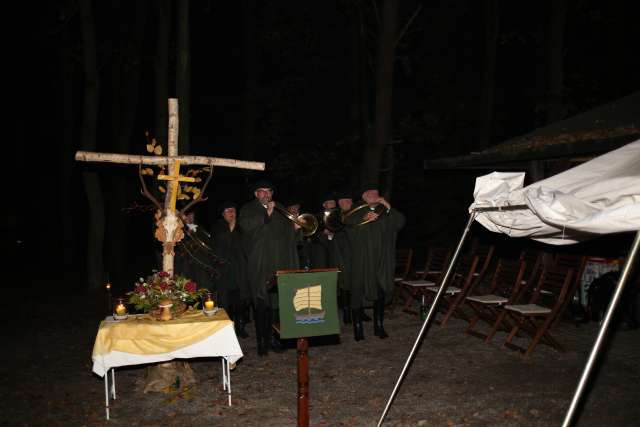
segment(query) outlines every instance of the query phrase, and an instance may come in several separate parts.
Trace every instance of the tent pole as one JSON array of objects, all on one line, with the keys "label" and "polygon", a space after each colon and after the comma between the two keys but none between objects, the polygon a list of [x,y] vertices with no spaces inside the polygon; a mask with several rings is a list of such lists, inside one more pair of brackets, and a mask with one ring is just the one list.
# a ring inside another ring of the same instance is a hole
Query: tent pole
[{"label": "tent pole", "polygon": [[631,272],[633,263],[637,255],[640,245],[640,231],[638,231],[632,245],[618,282],[617,286],[607,310],[595,342],[586,364],[563,423],[562,427],[569,427],[575,414],[576,409],[589,377],[596,359],[599,353],[609,326],[616,308],[622,295],[627,279]]},{"label": "tent pole", "polygon": [[430,326],[432,319],[435,315],[437,306],[440,299],[446,289],[446,285],[456,263],[460,252],[468,234],[470,228],[476,216],[476,212],[474,209],[471,214],[458,244],[443,277],[438,291],[416,339],[409,355],[400,374],[377,425],[379,427],[381,426],[396,395],[400,385],[406,375],[408,368],[423,337],[423,336]]}]

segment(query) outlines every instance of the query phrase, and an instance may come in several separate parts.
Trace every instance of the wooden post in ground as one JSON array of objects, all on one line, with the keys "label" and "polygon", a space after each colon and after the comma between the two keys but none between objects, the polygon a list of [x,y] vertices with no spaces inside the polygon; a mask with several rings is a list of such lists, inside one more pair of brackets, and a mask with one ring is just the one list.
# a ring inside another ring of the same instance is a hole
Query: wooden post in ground
[{"label": "wooden post in ground", "polygon": [[297,401],[298,427],[309,427],[309,374],[308,351],[308,338],[298,338],[297,343],[297,350],[298,354],[297,359],[298,385]]}]

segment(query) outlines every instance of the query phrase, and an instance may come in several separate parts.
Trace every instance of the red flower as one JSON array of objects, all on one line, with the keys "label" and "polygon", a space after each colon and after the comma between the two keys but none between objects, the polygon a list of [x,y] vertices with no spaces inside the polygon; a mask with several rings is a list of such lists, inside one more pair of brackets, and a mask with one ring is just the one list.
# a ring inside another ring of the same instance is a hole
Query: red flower
[{"label": "red flower", "polygon": [[142,285],[136,285],[135,290],[135,292],[141,294],[145,294],[147,293],[147,289]]},{"label": "red flower", "polygon": [[187,292],[192,293],[196,292],[197,288],[197,284],[194,282],[190,281],[186,283],[184,287]]},{"label": "red flower", "polygon": [[169,288],[170,286],[170,284],[169,283],[165,283],[163,282],[159,284],[160,289],[164,291],[165,290]]},{"label": "red flower", "polygon": [[170,277],[170,274],[169,273],[165,271],[162,271],[158,273],[158,276],[163,278],[168,277]]}]

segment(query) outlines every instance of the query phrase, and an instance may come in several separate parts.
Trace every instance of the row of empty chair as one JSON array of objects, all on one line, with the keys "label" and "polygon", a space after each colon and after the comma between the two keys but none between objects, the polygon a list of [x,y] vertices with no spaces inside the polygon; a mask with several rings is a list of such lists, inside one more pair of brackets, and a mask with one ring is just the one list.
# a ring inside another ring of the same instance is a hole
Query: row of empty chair
[{"label": "row of empty chair", "polygon": [[[492,341],[498,331],[506,332],[506,337],[503,345],[508,348],[519,350],[525,357],[530,355],[539,343],[544,343],[562,351],[562,346],[550,333],[569,305],[578,286],[587,257],[570,254],[559,254],[552,256],[543,252],[521,252],[518,259],[510,259],[506,257],[494,258],[495,248],[491,246],[475,246],[469,253],[459,256],[438,307],[441,316],[435,321],[444,327],[453,316],[469,322],[465,332],[470,335],[481,337],[488,343]],[[435,298],[452,255],[452,249],[435,247],[428,250],[425,264],[413,273],[411,267],[412,249],[402,249],[398,251],[397,297],[404,299],[403,311],[413,314],[419,314],[415,307],[425,303],[429,306]],[[521,347],[514,343],[514,337],[529,337],[528,345]]]}]

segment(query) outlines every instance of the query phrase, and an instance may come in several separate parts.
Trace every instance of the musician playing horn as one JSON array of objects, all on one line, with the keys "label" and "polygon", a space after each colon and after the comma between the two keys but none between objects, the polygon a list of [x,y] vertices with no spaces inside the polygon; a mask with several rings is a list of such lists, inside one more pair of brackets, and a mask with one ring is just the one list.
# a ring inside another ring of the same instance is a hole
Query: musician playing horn
[{"label": "musician playing horn", "polygon": [[390,302],[393,293],[395,266],[396,239],[398,231],[405,225],[405,218],[403,214],[391,206],[389,202],[380,196],[377,184],[370,184],[363,187],[360,193],[363,201],[367,206],[355,213],[349,220],[359,225],[353,227],[353,247],[351,295],[355,341],[364,340],[364,335],[362,323],[363,307],[373,303],[374,325],[374,334],[382,339],[389,337],[384,328],[384,309],[386,302]]},{"label": "musician playing horn", "polygon": [[[267,285],[272,279],[277,270],[292,269],[298,269],[299,265],[296,247],[298,225],[292,222],[281,214],[274,212],[276,203],[273,199],[274,187],[271,183],[265,180],[260,180],[252,187],[255,199],[242,206],[239,217],[239,224],[244,231],[243,244],[247,258],[247,279],[254,306],[254,318],[256,326],[256,336],[258,347],[258,354],[262,356],[267,355],[270,348],[277,351],[282,349],[281,344],[272,330],[272,322],[278,318],[278,300],[276,292],[268,292]],[[284,206],[278,206],[283,210]]]}]

